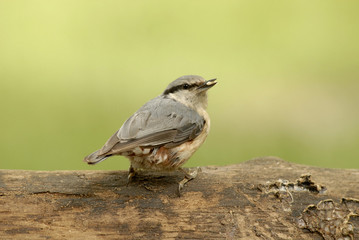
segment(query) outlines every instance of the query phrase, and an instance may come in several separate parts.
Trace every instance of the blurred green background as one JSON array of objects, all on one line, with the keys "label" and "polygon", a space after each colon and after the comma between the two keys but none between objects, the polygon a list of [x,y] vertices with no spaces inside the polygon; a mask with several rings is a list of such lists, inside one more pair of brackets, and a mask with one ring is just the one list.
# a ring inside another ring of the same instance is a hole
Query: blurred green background
[{"label": "blurred green background", "polygon": [[218,85],[209,91],[209,111],[212,121],[211,132],[207,141],[185,166],[221,165],[237,163],[259,156],[274,155],[293,162],[326,167],[359,168],[359,27],[359,1],[177,1],[105,1],[101,0],[53,1],[1,1],[0,2],[0,131],[0,168],[49,170],[64,169],[128,169],[129,161],[122,157],[111,158],[96,166],[88,166],[82,162],[83,157],[101,147],[129,116],[148,100],[160,94],[171,81],[182,75],[197,74],[209,79],[218,78]]}]

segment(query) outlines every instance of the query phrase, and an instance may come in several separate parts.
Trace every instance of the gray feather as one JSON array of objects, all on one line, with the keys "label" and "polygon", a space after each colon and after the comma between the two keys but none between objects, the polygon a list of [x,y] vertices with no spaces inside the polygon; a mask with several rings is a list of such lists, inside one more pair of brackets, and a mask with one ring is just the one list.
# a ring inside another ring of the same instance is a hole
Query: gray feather
[{"label": "gray feather", "polygon": [[96,164],[103,161],[104,160],[111,155],[99,155],[99,150],[98,150],[89,155],[85,157],[84,161],[88,163],[89,164]]},{"label": "gray feather", "polygon": [[122,127],[106,142],[102,149],[99,150],[98,155],[101,156],[116,154],[132,149],[138,146],[176,146],[186,141],[191,140],[198,136],[201,132],[205,123],[204,119],[197,112],[174,100],[161,95],[149,101],[144,105],[124,123]]}]

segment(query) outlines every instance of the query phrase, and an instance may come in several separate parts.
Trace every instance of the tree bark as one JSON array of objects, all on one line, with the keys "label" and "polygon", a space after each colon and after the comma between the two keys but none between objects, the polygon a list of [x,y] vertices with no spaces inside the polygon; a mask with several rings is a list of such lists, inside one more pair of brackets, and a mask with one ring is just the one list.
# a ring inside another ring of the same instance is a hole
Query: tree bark
[{"label": "tree bark", "polygon": [[155,172],[142,172],[126,187],[127,171],[40,171],[0,170],[0,239],[277,239],[359,239],[359,184],[359,170],[321,168],[290,163],[274,157],[256,158],[240,164],[220,167],[203,167],[197,178],[189,182],[182,191],[182,196],[178,198],[176,191],[179,181],[184,177],[182,172],[163,173]]}]

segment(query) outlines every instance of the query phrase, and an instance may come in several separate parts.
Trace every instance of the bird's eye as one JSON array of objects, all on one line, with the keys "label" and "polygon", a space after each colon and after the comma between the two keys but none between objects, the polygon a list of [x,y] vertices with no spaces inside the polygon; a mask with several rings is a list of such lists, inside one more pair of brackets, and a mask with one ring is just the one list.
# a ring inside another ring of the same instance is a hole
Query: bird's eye
[{"label": "bird's eye", "polygon": [[184,84],[183,87],[183,89],[189,89],[190,86],[188,84]]}]

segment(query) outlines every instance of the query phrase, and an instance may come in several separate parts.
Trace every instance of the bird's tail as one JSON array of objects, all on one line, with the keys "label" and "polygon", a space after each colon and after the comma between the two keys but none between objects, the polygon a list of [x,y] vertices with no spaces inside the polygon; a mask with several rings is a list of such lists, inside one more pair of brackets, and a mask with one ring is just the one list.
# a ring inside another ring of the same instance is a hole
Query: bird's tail
[{"label": "bird's tail", "polygon": [[96,164],[102,161],[111,156],[112,155],[99,155],[100,150],[98,150],[89,155],[84,158],[84,162],[86,162],[90,165]]}]

